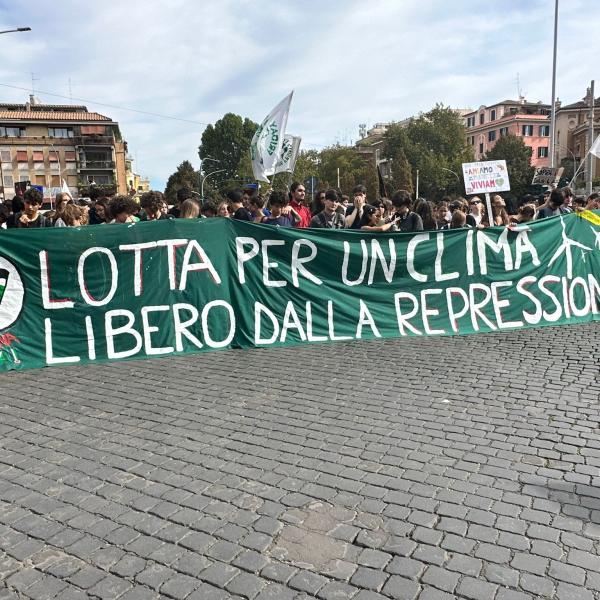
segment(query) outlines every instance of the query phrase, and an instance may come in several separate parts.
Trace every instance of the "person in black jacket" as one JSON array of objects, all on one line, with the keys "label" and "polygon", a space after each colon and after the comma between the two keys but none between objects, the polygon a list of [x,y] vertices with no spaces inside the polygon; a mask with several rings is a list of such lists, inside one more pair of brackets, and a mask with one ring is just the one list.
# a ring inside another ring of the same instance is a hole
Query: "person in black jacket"
[{"label": "person in black jacket", "polygon": [[411,211],[412,203],[412,199],[410,193],[405,190],[397,190],[392,197],[392,203],[394,207],[396,216],[399,218],[396,224],[399,231],[407,232],[410,231],[423,231],[423,223],[421,217],[416,213]]},{"label": "person in black jacket", "polygon": [[24,201],[24,209],[21,211],[10,216],[7,222],[7,228],[34,228],[51,226],[52,222],[43,215],[39,210],[43,201],[43,197],[41,192],[35,188],[30,188],[25,191],[23,199]]}]

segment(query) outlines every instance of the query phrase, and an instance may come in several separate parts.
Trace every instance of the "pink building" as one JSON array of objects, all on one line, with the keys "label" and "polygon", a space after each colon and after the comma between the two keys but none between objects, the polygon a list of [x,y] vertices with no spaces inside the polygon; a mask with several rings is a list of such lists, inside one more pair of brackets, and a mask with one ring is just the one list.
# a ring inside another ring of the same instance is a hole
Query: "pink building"
[{"label": "pink building", "polygon": [[521,137],[526,145],[532,148],[532,165],[537,167],[550,165],[549,149],[550,143],[550,120],[551,106],[540,103],[530,103],[523,98],[519,101],[507,100],[487,107],[482,105],[478,110],[463,115],[467,129],[467,141],[473,148],[475,160],[483,160],[486,153],[493,148],[496,142],[502,137],[509,134]]}]

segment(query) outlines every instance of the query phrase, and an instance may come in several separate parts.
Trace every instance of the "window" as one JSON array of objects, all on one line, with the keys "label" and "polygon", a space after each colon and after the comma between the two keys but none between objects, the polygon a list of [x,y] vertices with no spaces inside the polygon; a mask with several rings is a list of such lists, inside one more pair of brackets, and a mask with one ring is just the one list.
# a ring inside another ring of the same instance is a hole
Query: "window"
[{"label": "window", "polygon": [[492,121],[496,120],[496,110],[494,109],[493,108],[490,112],[490,120]]},{"label": "window", "polygon": [[479,120],[480,124],[484,124],[485,120],[485,116],[484,113],[482,113],[480,114],[480,118]]},{"label": "window", "polygon": [[60,177],[57,175],[52,175],[51,178],[51,187],[59,187],[61,186]]},{"label": "window", "polygon": [[525,136],[533,136],[533,125],[523,125],[522,128],[522,135]]},{"label": "window", "polygon": [[473,116],[467,118],[467,128],[474,127],[475,125],[475,116]]},{"label": "window", "polygon": [[508,135],[508,127],[502,127],[501,129],[500,127],[499,133],[500,137],[504,137],[504,136]]},{"label": "window", "polygon": [[73,151],[65,151],[65,161],[75,161],[76,159],[76,153]]},{"label": "window", "polygon": [[550,125],[541,125],[539,128],[539,135],[542,137],[549,137],[550,135]]},{"label": "window", "polygon": [[48,127],[48,133],[49,137],[54,138],[73,138],[73,130],[68,128],[56,128]]},{"label": "window", "polygon": [[50,162],[59,162],[59,156],[58,151],[53,150],[49,150],[48,153],[48,157]]},{"label": "window", "polygon": [[479,145],[479,153],[482,154],[483,154],[484,150],[484,145],[485,144],[481,143]]},{"label": "window", "polygon": [[10,151],[2,150],[4,151],[0,151],[0,161],[3,162],[9,163],[11,162]]},{"label": "window", "polygon": [[46,184],[46,179],[45,175],[36,175],[35,178],[35,184],[38,185],[45,186]]},{"label": "window", "polygon": [[39,162],[43,163],[44,161],[43,151],[33,151],[33,161],[37,163],[39,163]]},{"label": "window", "polygon": [[494,130],[488,132],[488,141],[491,142],[495,141],[496,139],[496,131]]},{"label": "window", "polygon": [[475,143],[475,136],[470,136],[469,139],[469,143],[472,145],[476,144]]},{"label": "window", "polygon": [[549,156],[549,151],[548,147],[538,147],[537,152],[538,159],[539,158],[545,158]]},{"label": "window", "polygon": [[21,151],[17,151],[17,161],[27,163],[28,161],[28,157],[26,149]]},{"label": "window", "polygon": [[7,187],[13,187],[14,185],[14,180],[12,175],[4,175],[3,179],[4,181],[4,185]]},{"label": "window", "polygon": [[25,129],[20,127],[4,126],[0,126],[0,136],[5,137],[23,137],[25,134]]}]

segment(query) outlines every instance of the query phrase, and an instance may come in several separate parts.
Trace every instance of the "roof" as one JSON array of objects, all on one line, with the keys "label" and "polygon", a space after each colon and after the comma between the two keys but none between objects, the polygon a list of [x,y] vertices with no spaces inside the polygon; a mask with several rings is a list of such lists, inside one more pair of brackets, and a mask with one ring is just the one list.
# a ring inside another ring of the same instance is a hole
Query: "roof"
[{"label": "roof", "polygon": [[83,105],[49,104],[33,104],[29,103],[25,104],[21,103],[0,103],[0,112],[2,109],[21,110],[26,110],[27,105],[29,105],[31,110],[37,110],[43,113],[45,109],[55,111],[56,109],[73,112],[87,112],[87,107]]},{"label": "roof", "polygon": [[113,122],[110,118],[94,112],[56,112],[20,111],[14,111],[0,110],[0,120],[5,121],[11,120],[26,121],[92,121]]},{"label": "roof", "polygon": [[[585,109],[589,109],[589,105],[587,101],[583,100],[570,104],[561,106],[556,110],[568,110]],[[594,106],[600,106],[600,97],[595,99]]]}]

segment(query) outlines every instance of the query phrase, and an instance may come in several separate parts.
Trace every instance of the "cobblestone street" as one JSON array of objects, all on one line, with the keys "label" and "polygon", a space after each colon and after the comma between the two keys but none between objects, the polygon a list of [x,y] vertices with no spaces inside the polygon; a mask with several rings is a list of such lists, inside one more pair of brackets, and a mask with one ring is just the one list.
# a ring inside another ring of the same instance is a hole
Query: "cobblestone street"
[{"label": "cobblestone street", "polygon": [[176,358],[14,372],[0,374],[0,599],[141,599],[364,600],[523,600],[536,598],[591,600],[600,599],[600,326],[594,324],[452,338],[422,338],[221,352]]}]

